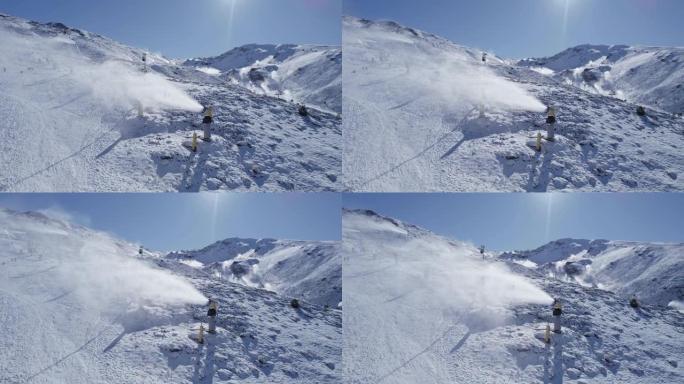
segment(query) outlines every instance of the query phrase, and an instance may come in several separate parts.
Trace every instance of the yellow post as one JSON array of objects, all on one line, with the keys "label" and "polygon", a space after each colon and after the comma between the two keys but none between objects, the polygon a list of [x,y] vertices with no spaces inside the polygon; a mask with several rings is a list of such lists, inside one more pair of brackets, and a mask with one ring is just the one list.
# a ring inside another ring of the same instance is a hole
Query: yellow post
[{"label": "yellow post", "polygon": [[544,342],[547,344],[551,343],[550,342],[550,335],[551,329],[549,324],[547,323],[545,331]]},{"label": "yellow post", "polygon": [[198,343],[203,344],[204,340],[204,327],[202,323],[199,329],[198,342]]},{"label": "yellow post", "polygon": [[541,132],[538,132],[537,136],[536,145],[536,149],[539,153],[541,150],[542,140],[542,136]]},{"label": "yellow post", "polygon": [[192,145],[192,150],[193,152],[197,152],[197,133],[195,132],[193,132]]}]

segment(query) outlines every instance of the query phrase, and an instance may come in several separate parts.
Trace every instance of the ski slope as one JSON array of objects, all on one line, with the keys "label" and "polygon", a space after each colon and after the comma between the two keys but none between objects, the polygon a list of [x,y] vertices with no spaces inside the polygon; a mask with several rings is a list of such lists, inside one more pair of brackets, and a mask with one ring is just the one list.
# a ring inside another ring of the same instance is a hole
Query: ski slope
[{"label": "ski slope", "polygon": [[[474,246],[435,235],[426,230],[366,211],[346,211],[343,215],[344,348],[343,353],[344,374],[348,383],[534,383],[673,383],[682,381],[684,372],[681,366],[683,314],[668,307],[645,305],[637,311],[628,306],[628,299],[611,292],[548,276],[542,271],[492,257],[483,258]],[[543,331],[551,318],[551,297],[561,299],[564,306],[563,334],[553,336],[550,345],[543,342]],[[682,276],[681,265],[671,273]]]},{"label": "ski slope", "polygon": [[[184,66],[182,60],[173,60],[136,48],[128,47],[101,36],[55,23],[42,24],[0,14],[0,128],[4,138],[0,144],[0,190],[14,192],[101,192],[233,190],[238,191],[333,191],[342,189],[337,181],[341,173],[341,121],[335,113],[310,105],[310,116],[299,116],[297,104],[248,89],[202,68]],[[202,106],[212,106],[214,111],[213,142],[200,141],[197,153],[189,149],[193,134],[202,135]],[[147,56],[147,72],[141,62],[144,52]],[[305,100],[308,92],[300,88],[298,95]],[[325,61],[331,67],[340,66],[333,61]],[[142,118],[137,115],[140,108],[145,112]],[[324,72],[323,63],[319,63],[318,70]]]},{"label": "ski slope", "polygon": [[[21,213],[0,209],[0,329],[4,330],[0,343],[0,382],[17,383],[340,383],[341,339],[341,312],[303,301],[300,310],[292,309],[289,298],[271,292],[218,279],[211,274],[150,251],[138,258],[138,247],[99,232],[46,217],[39,213]],[[219,302],[218,334],[208,336],[201,346],[192,339],[206,320],[206,305],[208,297]]]},{"label": "ski slope", "polygon": [[[343,22],[344,136],[345,149],[343,166],[344,182],[347,190],[377,192],[450,192],[645,191],[681,191],[684,187],[681,176],[684,166],[684,119],[674,114],[684,94],[679,84],[683,74],[680,48],[627,49],[633,53],[614,63],[603,89],[570,81],[551,60],[512,61],[500,58],[490,52],[484,64],[481,50],[460,46],[442,38],[394,23],[345,17]],[[562,58],[559,63],[583,73],[582,67],[606,66],[614,57],[599,60],[605,53]],[[555,142],[544,141],[540,153],[533,148],[537,132],[546,135],[545,110],[550,104],[558,111]],[[647,115],[642,118],[636,114],[637,103],[646,105]]]}]

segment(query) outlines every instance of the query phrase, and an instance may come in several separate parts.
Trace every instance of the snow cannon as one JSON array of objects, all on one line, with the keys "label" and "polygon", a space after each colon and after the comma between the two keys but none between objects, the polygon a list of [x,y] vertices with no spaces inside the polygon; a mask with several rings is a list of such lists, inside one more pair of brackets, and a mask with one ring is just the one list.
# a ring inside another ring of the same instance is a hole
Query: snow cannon
[{"label": "snow cannon", "polygon": [[216,302],[212,300],[209,300],[209,307],[207,312],[208,320],[208,332],[212,334],[216,334],[216,322],[217,312],[218,306]]},{"label": "snow cannon", "polygon": [[555,107],[551,106],[550,105],[547,109],[547,140],[551,142],[555,141],[555,131],[556,115],[556,111]]},{"label": "snow cannon", "polygon": [[637,115],[642,117],[646,116],[646,111],[644,107],[642,106],[638,106],[636,111]]},{"label": "snow cannon", "polygon": [[290,303],[291,307],[295,309],[299,309],[301,307],[300,303],[298,299],[292,299]]},{"label": "snow cannon", "polygon": [[298,114],[303,117],[305,117],[309,115],[308,109],[307,109],[305,105],[300,105],[298,109]]},{"label": "snow cannon", "polygon": [[562,313],[562,306],[559,299],[555,299],[554,301],[552,313],[554,320],[554,327],[553,332],[556,333],[561,333],[561,324],[560,320]]},{"label": "snow cannon", "polygon": [[211,141],[211,125],[213,122],[213,106],[205,106],[203,110],[203,139],[205,141]]}]

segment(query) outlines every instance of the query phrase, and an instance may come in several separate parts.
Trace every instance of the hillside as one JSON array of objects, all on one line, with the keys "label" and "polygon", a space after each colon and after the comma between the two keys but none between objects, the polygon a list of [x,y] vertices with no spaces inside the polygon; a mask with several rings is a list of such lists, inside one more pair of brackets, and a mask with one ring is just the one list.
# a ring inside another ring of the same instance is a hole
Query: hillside
[{"label": "hillside", "polygon": [[[626,298],[636,295],[644,304],[666,306],[671,303],[684,300],[684,244],[654,244],[634,242],[597,240],[561,239],[545,245],[535,250],[503,253],[501,259],[515,261],[536,269],[555,278],[589,287],[598,288],[614,292]],[[524,261],[529,261],[534,264],[525,264]]]},{"label": "hillside", "polygon": [[[684,186],[681,175],[684,170],[684,119],[673,114],[684,95],[684,90],[677,86],[684,74],[680,48],[641,49],[622,48],[630,53],[619,60],[608,52],[581,51],[577,57],[570,54],[554,59],[518,62],[489,53],[484,63],[482,50],[460,46],[443,38],[394,23],[346,17],[343,22],[344,120],[344,182],[348,190],[378,192],[441,192],[654,191],[682,191]],[[614,61],[610,69],[610,88],[605,80],[601,89],[568,79],[567,71],[584,74],[584,67],[592,67],[585,77]],[[546,106],[552,106],[557,110],[556,141],[542,140],[541,152],[535,149],[537,133],[546,136]],[[646,116],[637,116],[637,104],[646,106]],[[616,96],[620,90],[624,101]]]},{"label": "hillside", "polygon": [[338,242],[293,241],[268,239],[243,239],[233,238],[221,241],[199,250],[174,252],[167,255],[166,259],[176,260],[216,276],[220,279],[269,290],[276,292],[287,297],[296,297],[318,305],[337,308],[342,300],[342,267]]},{"label": "hillside", "polygon": [[245,87],[255,92],[297,102],[316,106],[325,110],[341,113],[342,79],[342,52],[339,47],[295,45],[289,44],[279,45],[253,44],[236,48],[216,57],[193,59],[186,61],[184,65],[194,67]]},{"label": "hillside", "polygon": [[[505,383],[676,383],[683,379],[681,338],[684,315],[677,310],[645,302],[640,309],[628,306],[628,299],[612,292],[549,276],[545,271],[490,257],[483,258],[473,245],[444,238],[428,231],[369,211],[346,211],[343,216],[344,348],[343,354],[344,374],[349,383]],[[562,334],[553,334],[549,345],[543,342],[544,331],[551,318],[551,298],[559,298],[563,305]],[[670,266],[667,272],[680,278],[684,275],[681,265]],[[638,263],[633,270],[648,269]]]},{"label": "hillside", "polygon": [[[310,105],[308,117],[299,115],[297,103],[259,93],[198,68],[185,66],[181,60],[174,60],[137,48],[129,47],[101,36],[57,23],[42,24],[0,14],[0,127],[6,134],[0,146],[0,190],[12,192],[102,192],[231,190],[242,191],[330,191],[342,189],[337,181],[341,173],[341,121],[336,114]],[[202,137],[201,112],[204,106],[212,106],[214,111],[213,142],[200,141],[197,153],[190,150],[193,133]],[[317,64],[317,72],[306,73],[312,78],[337,65],[332,60]],[[304,89],[301,98],[309,97]],[[146,53],[147,65],[141,61]]]},{"label": "hillside", "polygon": [[[338,383],[340,379],[342,325],[340,311],[303,301],[300,309],[291,308],[289,297],[216,278],[212,274],[148,251],[138,258],[137,246],[86,228],[52,219],[38,213],[22,213],[0,210],[0,323],[4,336],[0,341],[0,381],[11,383],[263,383]],[[204,345],[193,341],[201,324],[206,325],[207,298],[219,302],[218,334],[207,336]]]}]

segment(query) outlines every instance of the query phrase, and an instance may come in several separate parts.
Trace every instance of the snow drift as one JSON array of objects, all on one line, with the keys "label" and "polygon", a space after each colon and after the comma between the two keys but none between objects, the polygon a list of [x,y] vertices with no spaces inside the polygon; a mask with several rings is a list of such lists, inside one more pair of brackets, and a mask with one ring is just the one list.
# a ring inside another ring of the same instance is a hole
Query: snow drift
[{"label": "snow drift", "polygon": [[[433,36],[389,22],[381,22],[375,23],[349,17],[344,18],[344,39],[345,49],[350,58],[350,71],[363,78],[365,71],[374,71],[371,67],[377,65],[384,69],[401,69],[405,73],[398,74],[396,79],[402,87],[404,93],[428,98],[445,109],[484,106],[491,109],[543,111],[545,106],[521,86],[498,75],[486,67],[481,61],[479,51],[458,46]],[[359,84],[350,76],[347,83],[352,89]],[[497,60],[494,56],[489,60]]]}]

